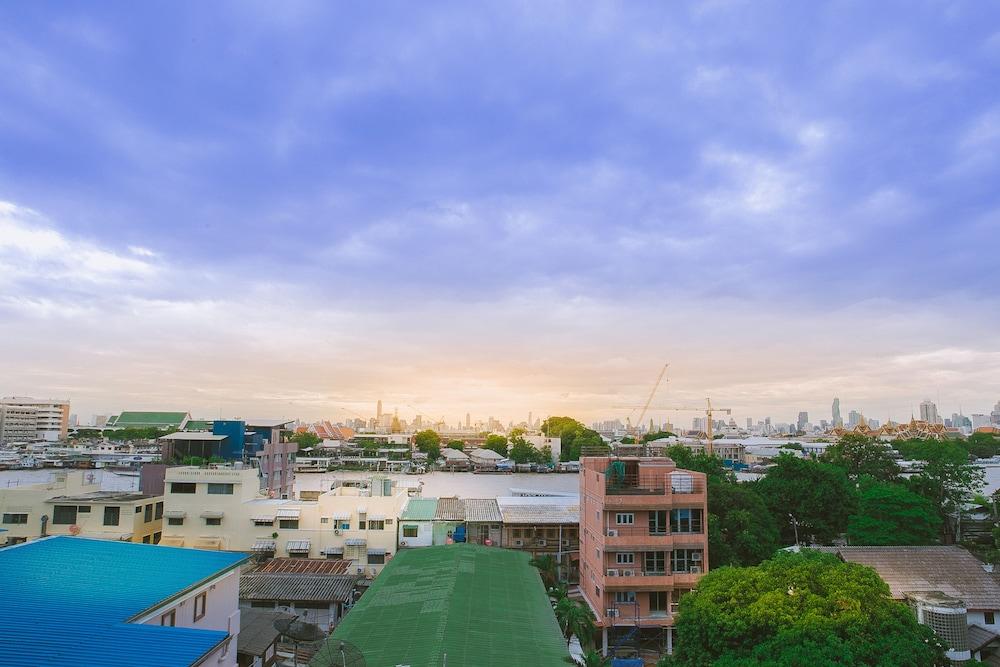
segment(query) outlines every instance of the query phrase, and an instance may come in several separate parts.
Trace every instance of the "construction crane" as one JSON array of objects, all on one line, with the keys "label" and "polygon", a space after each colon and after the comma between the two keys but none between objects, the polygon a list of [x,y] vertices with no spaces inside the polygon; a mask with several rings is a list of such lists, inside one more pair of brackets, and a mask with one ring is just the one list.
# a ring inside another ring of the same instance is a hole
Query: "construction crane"
[{"label": "construction crane", "polygon": [[668,362],[662,368],[645,403],[642,408],[635,426],[630,425],[630,429],[633,433],[634,438],[637,445],[639,442],[639,428],[658,389],[663,380],[669,364]]},{"label": "construction crane", "polygon": [[718,408],[713,406],[710,398],[706,398],[706,407],[668,407],[654,408],[658,410],[675,411],[685,411],[704,412],[706,416],[706,428],[707,444],[706,451],[710,456],[714,454],[713,435],[712,431],[713,427],[713,412],[723,412],[728,415],[732,415],[732,410],[728,408]]},{"label": "construction crane", "polygon": [[440,420],[438,420],[425,414],[419,410],[414,406],[410,404],[406,405],[417,413],[416,414],[429,421],[430,428],[434,428],[443,427],[446,423],[443,415]]}]

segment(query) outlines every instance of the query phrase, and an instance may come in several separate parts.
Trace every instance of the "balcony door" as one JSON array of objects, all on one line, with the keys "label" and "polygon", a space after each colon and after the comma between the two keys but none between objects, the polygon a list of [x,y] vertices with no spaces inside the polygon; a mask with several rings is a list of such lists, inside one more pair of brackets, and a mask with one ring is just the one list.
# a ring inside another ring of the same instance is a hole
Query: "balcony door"
[{"label": "balcony door", "polygon": [[649,615],[652,617],[663,617],[667,615],[669,606],[668,591],[651,591],[649,594]]},{"label": "balcony door", "polygon": [[668,530],[668,511],[664,510],[648,511],[648,527],[650,535],[666,535]]}]

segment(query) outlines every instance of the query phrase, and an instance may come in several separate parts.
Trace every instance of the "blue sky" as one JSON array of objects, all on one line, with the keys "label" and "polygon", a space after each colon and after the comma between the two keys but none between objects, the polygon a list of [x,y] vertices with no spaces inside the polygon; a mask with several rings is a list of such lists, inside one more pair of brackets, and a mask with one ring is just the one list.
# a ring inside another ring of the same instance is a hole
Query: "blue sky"
[{"label": "blue sky", "polygon": [[567,412],[586,418],[625,416],[619,406],[639,403],[663,361],[672,363],[665,404],[711,395],[744,415],[790,417],[800,409],[826,413],[833,394],[877,417],[903,416],[924,397],[939,398],[943,411],[982,412],[1000,398],[1000,317],[996,261],[1000,221],[1000,9],[988,3],[544,3],[366,3],[232,3],[38,3],[0,6],[0,332],[15,352],[0,392],[70,395],[83,415],[129,407],[178,407],[203,412],[338,418],[368,409],[375,398],[455,419],[466,411],[506,417]]}]

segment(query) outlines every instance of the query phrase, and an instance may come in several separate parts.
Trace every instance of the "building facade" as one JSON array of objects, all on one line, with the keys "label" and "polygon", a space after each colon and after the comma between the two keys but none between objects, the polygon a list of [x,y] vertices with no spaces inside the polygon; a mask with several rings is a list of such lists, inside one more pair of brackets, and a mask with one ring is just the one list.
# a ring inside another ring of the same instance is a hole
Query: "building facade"
[{"label": "building facade", "polygon": [[69,425],[70,405],[69,400],[45,399],[37,399],[26,397],[7,397],[0,400],[0,444],[18,441],[42,441],[53,442],[67,439]]},{"label": "building facade", "polygon": [[708,557],[706,480],[704,474],[680,469],[668,458],[611,457],[586,457],[581,459],[580,536],[580,590],[594,613],[602,633],[602,646],[606,654],[637,641],[654,641],[667,652],[672,652],[674,619],[680,597],[692,589],[707,570]]},{"label": "building facade", "polygon": [[0,526],[6,530],[0,534],[0,542],[17,543],[53,535],[77,535],[94,538],[156,544],[161,537],[164,500],[162,496],[130,492],[101,491],[100,472],[82,470],[54,473],[53,479],[47,482],[0,488]]}]

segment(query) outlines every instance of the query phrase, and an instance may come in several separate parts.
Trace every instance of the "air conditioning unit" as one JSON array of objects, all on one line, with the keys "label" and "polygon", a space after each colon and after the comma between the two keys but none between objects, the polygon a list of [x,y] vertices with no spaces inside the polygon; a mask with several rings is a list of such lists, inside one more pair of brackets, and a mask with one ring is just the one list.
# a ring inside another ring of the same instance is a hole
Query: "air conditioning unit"
[{"label": "air conditioning unit", "polygon": [[562,542],[562,546],[570,546],[570,540],[566,539],[563,539]]},{"label": "air conditioning unit", "polygon": [[340,535],[341,533],[340,529],[335,529],[334,531],[335,535]]},{"label": "air conditioning unit", "polygon": [[635,576],[635,570],[631,569],[626,569],[621,571],[622,575],[628,577]]},{"label": "air conditioning unit", "polygon": [[697,574],[701,574],[702,570],[701,566],[691,566],[690,569],[690,573]]},{"label": "air conditioning unit", "polygon": [[617,618],[620,614],[620,610],[616,608],[607,608],[606,611],[606,616],[613,618]]},{"label": "air conditioning unit", "polygon": [[519,547],[524,546],[524,541],[520,539],[515,539],[514,542],[514,546]]},{"label": "air conditioning unit", "polygon": [[607,532],[607,536],[610,537],[618,537],[618,530],[614,529],[608,529]]},{"label": "air conditioning unit", "polygon": [[406,541],[400,541],[399,544],[400,547],[406,547],[407,545]]},{"label": "air conditioning unit", "polygon": [[607,576],[611,576],[616,577],[620,576],[620,571],[617,569],[607,569]]},{"label": "air conditioning unit", "polygon": [[694,562],[700,562],[702,559],[702,553],[700,552],[696,552],[691,554],[691,560]]}]

